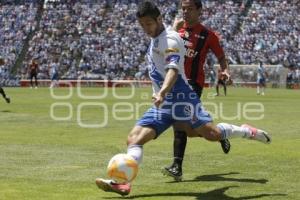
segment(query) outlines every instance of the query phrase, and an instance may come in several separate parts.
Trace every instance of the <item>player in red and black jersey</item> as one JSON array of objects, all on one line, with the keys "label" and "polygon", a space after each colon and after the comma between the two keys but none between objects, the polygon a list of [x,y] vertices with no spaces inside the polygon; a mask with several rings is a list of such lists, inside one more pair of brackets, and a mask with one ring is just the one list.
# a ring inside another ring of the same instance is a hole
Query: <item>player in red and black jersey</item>
[{"label": "player in red and black jersey", "polygon": [[[7,103],[10,103],[10,99],[6,94],[3,88],[0,86],[0,93]],[[2,58],[0,58],[0,66],[4,65],[5,63],[4,59]]]},{"label": "player in red and black jersey", "polygon": [[[181,6],[183,13],[183,20],[180,20],[174,23],[174,29],[178,31],[185,43],[186,50],[185,63],[184,62],[185,73],[190,85],[191,85],[200,98],[202,94],[202,92],[205,82],[204,66],[208,52],[211,50],[215,55],[217,57],[220,64],[220,68],[222,72],[226,71],[228,67],[225,55],[220,43],[218,36],[211,30],[202,25],[199,20],[202,8],[201,0],[181,0]],[[174,132],[174,140],[173,144],[174,152],[174,159],[172,165],[163,169],[164,174],[174,177],[177,181],[181,180],[182,174],[182,163],[187,141],[187,136],[185,132],[179,131],[179,127],[173,126]],[[228,153],[230,150],[230,144],[228,140],[220,140],[224,153]]]},{"label": "player in red and black jersey", "polygon": [[36,60],[34,59],[33,59],[31,64],[29,65],[29,69],[28,69],[30,77],[31,88],[33,88],[33,78],[35,78],[35,88],[37,88],[38,84],[37,80],[38,68],[38,64]]}]

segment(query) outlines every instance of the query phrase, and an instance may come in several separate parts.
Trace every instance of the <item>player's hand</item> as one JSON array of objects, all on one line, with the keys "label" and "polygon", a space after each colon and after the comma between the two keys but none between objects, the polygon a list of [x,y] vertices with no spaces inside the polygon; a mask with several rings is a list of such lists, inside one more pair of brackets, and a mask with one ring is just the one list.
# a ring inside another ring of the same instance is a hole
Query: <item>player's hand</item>
[{"label": "player's hand", "polygon": [[224,78],[224,80],[230,80],[231,78],[231,77],[227,69],[226,69],[221,72],[221,73]]},{"label": "player's hand", "polygon": [[154,94],[152,97],[153,102],[156,107],[159,108],[159,106],[163,103],[164,99],[164,98],[161,94],[157,93],[159,94]]},{"label": "player's hand", "polygon": [[175,20],[173,24],[173,28],[176,32],[177,31],[182,28],[184,24],[184,20],[182,19],[175,18]]}]

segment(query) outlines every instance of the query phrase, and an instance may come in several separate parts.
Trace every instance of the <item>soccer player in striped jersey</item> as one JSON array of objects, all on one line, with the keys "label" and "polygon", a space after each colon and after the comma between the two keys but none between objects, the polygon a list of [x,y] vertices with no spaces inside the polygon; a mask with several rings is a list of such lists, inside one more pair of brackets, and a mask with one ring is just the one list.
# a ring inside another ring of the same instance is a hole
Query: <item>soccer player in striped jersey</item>
[{"label": "soccer player in striped jersey", "polygon": [[[201,0],[181,0],[181,7],[183,16],[183,20],[180,19],[174,23],[174,29],[179,33],[185,44],[186,52],[184,65],[185,73],[189,83],[200,98],[201,98],[203,87],[204,89],[205,80],[204,65],[209,51],[212,51],[218,59],[220,66],[219,72],[223,73],[227,73],[228,66],[223,48],[221,47],[219,39],[216,33],[202,25],[199,20],[202,9],[202,4]],[[187,142],[187,133],[178,130],[176,125],[172,127],[174,131],[173,152],[173,162],[170,166],[162,168],[162,172],[166,175],[172,176],[176,181],[180,181],[182,178],[182,164],[184,157],[185,150]],[[230,150],[230,141],[226,139],[220,141],[223,152],[227,154]]]}]

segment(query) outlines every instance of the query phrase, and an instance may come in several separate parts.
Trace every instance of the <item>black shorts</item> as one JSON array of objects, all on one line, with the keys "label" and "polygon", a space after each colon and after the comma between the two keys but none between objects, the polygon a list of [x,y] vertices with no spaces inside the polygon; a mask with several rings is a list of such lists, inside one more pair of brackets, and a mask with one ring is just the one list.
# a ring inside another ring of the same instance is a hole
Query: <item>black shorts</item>
[{"label": "black shorts", "polygon": [[37,73],[30,73],[30,79],[34,79],[33,78],[37,79]]},{"label": "black shorts", "polygon": [[192,87],[194,91],[195,93],[196,91],[196,93],[199,97],[200,99],[202,94],[203,88],[204,87],[202,87],[197,83],[190,80],[188,80],[188,82]]},{"label": "black shorts", "polygon": [[218,84],[220,84],[224,86],[226,86],[226,84],[225,80],[219,79],[218,80]]}]

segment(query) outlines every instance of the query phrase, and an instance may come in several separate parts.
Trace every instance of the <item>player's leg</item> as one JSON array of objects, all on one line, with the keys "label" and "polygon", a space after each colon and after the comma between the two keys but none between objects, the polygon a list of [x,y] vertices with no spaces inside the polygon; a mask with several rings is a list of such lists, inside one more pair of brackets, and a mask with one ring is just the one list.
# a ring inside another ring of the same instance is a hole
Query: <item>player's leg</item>
[{"label": "player's leg", "polygon": [[55,79],[55,87],[59,87],[59,79],[58,74],[56,74]]},{"label": "player's leg", "polygon": [[[127,154],[133,157],[137,162],[139,165],[142,161],[143,153],[143,145],[151,140],[156,138],[156,131],[152,128],[149,127],[135,126],[131,131],[127,139]],[[130,183],[126,183],[122,184],[117,183],[112,180],[107,179],[97,178],[96,181],[98,188],[106,192],[112,192],[117,193],[121,195],[127,195],[130,193],[131,187]]]},{"label": "player's leg", "polygon": [[0,87],[0,93],[4,99],[6,96],[6,95],[2,87]]},{"label": "player's leg", "polygon": [[271,139],[267,132],[263,130],[258,129],[254,127],[247,125],[238,126],[226,123],[220,123],[216,125],[210,122],[202,126],[193,129],[194,131],[193,135],[199,135],[210,141],[219,141],[223,139],[240,138],[250,139],[259,141],[268,144],[271,142]]},{"label": "player's leg", "polygon": [[156,137],[156,131],[152,128],[151,127],[135,126],[132,130],[128,136],[127,141],[127,154],[131,155],[138,163],[139,165],[142,161],[143,153],[143,145],[151,140],[155,139]]},{"label": "player's leg", "polygon": [[192,126],[186,126],[184,127],[190,137],[194,137],[201,136],[210,141],[218,141],[226,139],[236,138],[237,137],[256,140],[265,143],[270,143],[272,139],[268,136],[267,132],[247,125],[238,126],[226,123],[220,123],[216,125],[212,124],[212,119],[208,112],[206,112],[200,103],[194,111],[194,115],[198,116],[196,121],[195,119],[191,125]]},{"label": "player's leg", "polygon": [[216,95],[219,96],[219,79],[216,85]]},{"label": "player's leg", "polygon": [[51,78],[51,81],[50,88],[53,88],[55,84],[55,74],[53,74]]},{"label": "player's leg", "polygon": [[173,144],[173,163],[169,166],[163,168],[162,171],[163,174],[166,175],[173,177],[176,181],[181,181],[182,179],[182,165],[187,142],[187,136],[185,131],[180,129],[180,125],[177,123],[176,122],[173,126],[174,137]]},{"label": "player's leg", "polygon": [[260,95],[260,91],[261,83],[259,82],[261,82],[259,78],[257,81],[257,95]]},{"label": "player's leg", "polygon": [[227,82],[223,81],[224,94],[226,97],[227,93],[227,88],[226,83]]},{"label": "player's leg", "polygon": [[266,83],[264,78],[261,83],[261,92],[262,90],[261,94],[264,95],[265,95],[265,91]]},{"label": "player's leg", "polygon": [[[180,122],[179,124],[178,122],[173,124],[173,131],[174,135],[173,146],[173,163],[169,166],[163,168],[162,171],[163,174],[171,176],[177,181],[181,181],[182,179],[182,165],[184,157],[185,150],[187,142],[187,136],[185,131],[180,127]],[[189,80],[189,84],[192,86],[194,93],[195,91],[197,95],[200,99],[201,98],[203,89],[200,85],[193,81]]]},{"label": "player's leg", "polygon": [[35,88],[39,87],[38,86],[37,75],[37,72],[34,76],[35,80]]},{"label": "player's leg", "polygon": [[30,80],[31,88],[33,88],[33,75],[34,74],[30,73]]},{"label": "player's leg", "polygon": [[0,93],[7,103],[10,103],[10,99],[6,94],[2,87],[0,87]]},{"label": "player's leg", "polygon": [[[170,127],[173,122],[171,114],[164,113],[160,110],[154,108],[150,108],[137,123],[131,131],[127,139],[127,154],[133,157],[139,165],[142,161],[143,153],[143,145],[151,140],[156,138],[168,128]],[[113,180],[96,179],[96,183],[98,187],[104,191],[109,192],[114,192],[123,195],[128,195],[131,188],[130,183],[122,184],[115,183]]]}]

